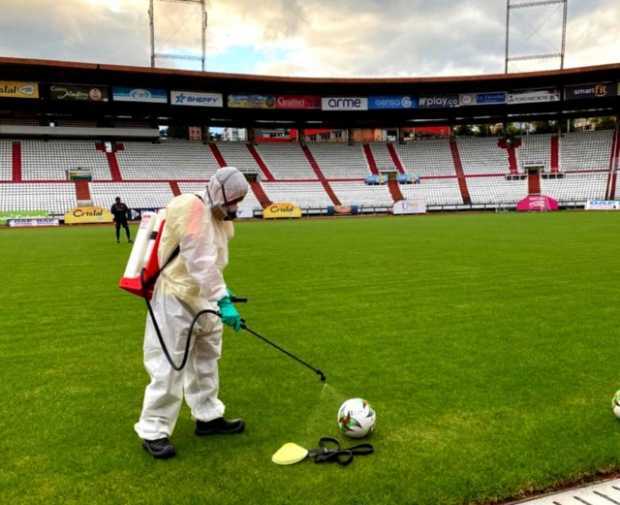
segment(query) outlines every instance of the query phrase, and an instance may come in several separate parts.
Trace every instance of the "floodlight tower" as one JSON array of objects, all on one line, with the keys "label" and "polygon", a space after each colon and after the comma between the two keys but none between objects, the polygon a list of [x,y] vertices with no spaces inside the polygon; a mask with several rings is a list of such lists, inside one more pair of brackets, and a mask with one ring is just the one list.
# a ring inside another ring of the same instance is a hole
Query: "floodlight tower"
[{"label": "floodlight tower", "polygon": [[[207,20],[206,0],[149,0],[149,8],[148,12],[149,20],[151,57],[150,59],[151,67],[156,67],[157,59],[162,58],[176,60],[200,61],[202,71],[205,71],[206,65],[206,42]],[[201,52],[199,56],[185,54],[173,52],[163,53],[158,53],[156,49],[155,18],[155,3],[161,4],[165,2],[170,3],[175,3],[187,5],[194,4],[196,8],[200,8],[200,16],[197,16],[200,22],[201,44]]]},{"label": "floodlight tower", "polygon": [[[505,48],[505,73],[508,73],[509,62],[514,61],[535,60],[555,58],[560,58],[560,68],[563,69],[564,65],[566,34],[568,0],[538,0],[522,1],[506,0],[506,25]],[[561,35],[561,47],[560,52],[525,55],[521,55],[514,57],[510,57],[510,31],[511,11],[518,9],[523,9],[539,7],[547,5],[562,5],[563,9],[563,15]]]}]

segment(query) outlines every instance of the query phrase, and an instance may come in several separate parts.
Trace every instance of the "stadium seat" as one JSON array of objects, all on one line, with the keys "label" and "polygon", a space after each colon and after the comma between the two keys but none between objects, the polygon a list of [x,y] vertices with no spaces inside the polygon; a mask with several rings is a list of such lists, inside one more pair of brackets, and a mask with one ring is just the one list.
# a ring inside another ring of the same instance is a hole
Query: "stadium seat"
[{"label": "stadium seat", "polygon": [[602,172],[597,173],[575,174],[576,173],[566,174],[562,179],[541,179],[541,190],[542,194],[550,196],[561,202],[585,203],[588,199],[604,199],[607,185],[608,173]]},{"label": "stadium seat", "polygon": [[110,170],[104,153],[97,150],[94,141],[58,140],[49,141],[33,140],[22,140],[22,180],[66,180],[66,171],[71,169],[82,168],[90,169],[94,180],[111,180]]},{"label": "stadium seat", "polygon": [[299,144],[295,143],[289,144],[261,144],[257,146],[257,150],[276,179],[317,179],[316,175],[307,160]]},{"label": "stadium seat", "polygon": [[124,149],[115,153],[123,179],[128,180],[147,180],[208,179],[219,167],[209,147],[203,143],[177,140],[167,140],[159,145],[147,142],[124,142]]},{"label": "stadium seat", "polygon": [[420,140],[409,142],[405,144],[397,145],[398,152],[407,172],[415,176],[453,176],[456,174],[448,139],[433,139],[431,140]]},{"label": "stadium seat", "polygon": [[386,143],[371,143],[370,145],[379,173],[386,170],[391,171],[396,171],[397,169],[391,157]]},{"label": "stadium seat", "polygon": [[20,183],[16,184],[8,183],[0,184],[0,211],[26,211],[43,210],[55,215],[62,214],[77,206],[75,188],[74,183]]},{"label": "stadium seat", "polygon": [[467,175],[474,174],[508,174],[510,170],[507,150],[498,147],[498,139],[494,137],[488,138],[464,137],[459,137],[457,142],[464,173]]},{"label": "stadium seat", "polygon": [[518,163],[520,170],[526,165],[537,164],[543,164],[545,172],[550,172],[551,168],[551,139],[552,135],[548,134],[534,134],[521,136],[521,145],[516,151]]},{"label": "stadium seat", "polygon": [[425,201],[427,206],[462,205],[463,201],[458,184],[458,180],[455,176],[454,178],[438,179],[423,179],[420,184],[400,185],[401,191],[406,199],[414,201]]},{"label": "stadium seat", "polygon": [[346,144],[309,143],[308,147],[314,156],[323,173],[326,178],[358,179],[364,178],[371,174],[365,157],[361,145],[350,146]]},{"label": "stadium seat", "polygon": [[391,207],[393,204],[393,200],[388,189],[388,185],[372,186],[368,185],[363,182],[352,181],[348,182],[339,181],[330,183],[331,186],[341,203],[346,206],[355,205],[377,207]]},{"label": "stadium seat", "polygon": [[468,190],[473,204],[515,204],[528,195],[527,179],[515,180],[508,180],[502,175],[497,177],[468,177],[467,182]]},{"label": "stadium seat", "polygon": [[90,182],[90,188],[91,196],[94,204],[108,209],[114,201],[115,197],[120,196],[125,203],[131,208],[163,208],[174,196],[168,183],[149,182],[128,182],[118,183]]},{"label": "stadium seat", "polygon": [[7,181],[12,179],[12,142],[7,140],[0,140],[0,180],[5,180]]},{"label": "stadium seat", "polygon": [[246,144],[242,142],[222,142],[216,144],[228,166],[233,166],[244,172],[253,172],[258,174],[262,173],[258,165],[250,153]]},{"label": "stadium seat", "polygon": [[560,139],[560,166],[562,171],[603,170],[608,170],[611,153],[613,134],[613,130],[600,130],[602,131],[586,132],[582,133],[574,132],[563,135]]},{"label": "stadium seat", "polygon": [[331,200],[320,182],[261,182],[266,194],[272,202],[286,202],[293,203],[302,208],[324,208],[332,204]]}]

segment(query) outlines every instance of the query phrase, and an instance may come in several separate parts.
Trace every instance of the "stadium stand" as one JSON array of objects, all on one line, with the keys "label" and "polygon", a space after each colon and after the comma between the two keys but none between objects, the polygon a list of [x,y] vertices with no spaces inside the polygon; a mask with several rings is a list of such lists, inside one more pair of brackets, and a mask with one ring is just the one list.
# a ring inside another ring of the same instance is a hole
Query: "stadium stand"
[{"label": "stadium stand", "polygon": [[591,132],[579,133],[572,132],[566,134],[560,138],[560,166],[562,171],[605,170],[609,169],[609,163],[611,152],[614,132],[611,129]]},{"label": "stadium stand", "polygon": [[430,140],[419,140],[396,146],[407,172],[417,176],[455,176],[455,171],[449,141],[446,139],[434,139]]},{"label": "stadium stand", "polygon": [[366,160],[363,153],[361,145],[350,146],[345,144],[309,143],[308,147],[316,160],[326,178],[341,178],[345,179],[364,178],[371,174]]},{"label": "stadium stand", "polygon": [[417,201],[421,200],[426,202],[429,207],[462,205],[463,201],[456,176],[452,178],[436,179],[425,179],[419,184],[405,185],[401,185],[401,191],[406,199]]},{"label": "stadium stand", "polygon": [[12,142],[7,140],[0,140],[0,180],[10,181],[12,178]]},{"label": "stadium stand", "polygon": [[353,205],[384,207],[388,207],[393,205],[393,200],[388,189],[387,185],[375,186],[369,186],[362,182],[343,182],[331,182],[332,188],[338,197],[342,205],[348,206]]},{"label": "stadium stand", "polygon": [[5,211],[25,211],[42,210],[50,212],[52,214],[63,214],[77,205],[76,199],[75,186],[73,183],[60,183],[20,183],[16,184],[6,183],[0,184],[0,210]]},{"label": "stadium stand", "polygon": [[369,144],[372,152],[374,156],[377,167],[380,173],[381,172],[386,170],[391,171],[397,171],[397,168],[394,163],[390,155],[387,144],[383,143],[373,143]]},{"label": "stadium stand", "polygon": [[81,168],[90,169],[95,180],[111,180],[111,174],[105,156],[101,151],[96,151],[95,142],[66,140],[61,141],[21,140],[22,164],[22,180],[66,180],[66,170]]},{"label": "stadium stand", "polygon": [[457,141],[463,168],[465,174],[507,174],[510,170],[507,150],[498,147],[498,139],[493,137],[489,138],[462,137],[457,139]]},{"label": "stadium stand", "polygon": [[150,180],[199,179],[209,178],[220,167],[208,146],[201,143],[185,141],[173,141],[169,140],[160,144],[144,142],[124,142],[124,149],[116,152],[118,162],[123,179],[128,180]]},{"label": "stadium stand", "polygon": [[217,144],[217,146],[227,164],[228,165],[233,166],[244,172],[251,172],[261,174],[261,170],[247,148],[246,144],[241,142],[222,142]]},{"label": "stadium stand", "polygon": [[262,185],[269,199],[274,202],[288,202],[296,204],[302,208],[324,208],[332,204],[331,200],[320,182],[263,182]]},{"label": "stadium stand", "polygon": [[128,182],[116,183],[92,182],[90,185],[90,192],[94,204],[108,209],[113,204],[115,196],[120,196],[127,205],[131,208],[163,208],[173,198],[173,194],[169,184],[165,183],[150,182]]},{"label": "stadium stand", "polygon": [[589,199],[604,199],[605,196],[608,173],[601,172],[599,173],[575,174],[576,173],[566,174],[563,178],[557,179],[541,179],[541,193],[553,197],[561,203],[572,203],[570,202],[584,203]]},{"label": "stadium stand", "polygon": [[[94,141],[61,140],[19,140],[1,139],[0,144],[0,179],[2,183],[0,210],[47,210],[53,213],[63,213],[76,205],[76,185],[63,183],[66,169],[81,167],[91,169],[94,180],[87,187],[95,204],[108,207],[115,196],[120,196],[133,208],[156,208],[164,206],[177,190],[181,192],[203,190],[206,180],[220,166],[209,146],[185,141],[166,141],[159,145],[146,142],[126,142],[123,149],[116,152],[125,180],[114,182],[104,152],[97,149]],[[421,184],[397,186],[405,198],[425,200],[430,207],[463,206],[463,181],[465,181],[472,205],[514,204],[527,195],[527,179],[510,181],[503,177],[509,172],[508,150],[498,147],[496,138],[461,138],[456,140],[464,175],[459,179],[448,139],[424,140],[392,146],[398,150],[409,172],[423,177]],[[323,208],[337,203],[387,207],[396,199],[387,186],[368,186],[359,179],[370,174],[362,145],[326,144],[310,144],[308,151],[320,164],[317,171],[299,144],[260,144],[256,149],[277,180],[261,182],[266,196],[271,201],[289,201],[305,208]],[[597,131],[586,133],[570,133],[559,139],[560,164],[564,179],[540,179],[540,192],[570,204],[584,203],[589,198],[605,198],[609,176],[613,131]],[[520,162],[543,162],[550,170],[551,135],[529,135],[519,149]],[[261,174],[261,170],[245,144],[221,142],[217,146],[227,164]],[[394,169],[393,160],[387,144],[373,143],[368,145],[379,169]],[[22,146],[22,184],[13,172],[12,143],[17,142]],[[247,207],[257,211],[261,206],[254,191],[247,196]],[[619,181],[612,178],[611,186],[615,189]],[[269,202],[263,197],[263,207]]]},{"label": "stadium stand", "polygon": [[526,135],[521,138],[521,145],[517,150],[518,166],[522,169],[524,165],[533,164],[544,164],[544,172],[551,172],[551,134],[536,134],[534,135]]},{"label": "stadium stand", "polygon": [[287,144],[282,143],[280,144],[262,144],[257,146],[257,150],[276,180],[279,179],[316,179],[316,175],[309,164],[299,144],[295,143]]},{"label": "stadium stand", "polygon": [[528,192],[527,179],[509,181],[504,176],[497,176],[495,177],[468,177],[467,181],[469,193],[473,204],[483,204],[487,205],[500,204],[514,204],[527,196]]}]

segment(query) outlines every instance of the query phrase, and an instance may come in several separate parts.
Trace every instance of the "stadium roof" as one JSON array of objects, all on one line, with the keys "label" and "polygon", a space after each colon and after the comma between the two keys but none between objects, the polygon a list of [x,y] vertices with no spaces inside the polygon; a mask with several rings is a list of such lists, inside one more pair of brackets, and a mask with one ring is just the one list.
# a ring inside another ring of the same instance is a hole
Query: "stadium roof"
[{"label": "stadium roof", "polygon": [[[618,114],[617,84],[620,79],[620,64],[616,64],[536,72],[466,76],[405,78],[307,78],[234,74],[45,60],[0,58],[0,75],[7,80],[33,81],[44,84],[65,83],[90,85],[162,88],[168,90],[206,91],[224,94],[257,94],[274,96],[291,95],[327,97],[408,96],[435,95],[457,96],[461,94],[499,92],[530,89],[553,88],[560,92],[561,100],[540,103],[496,104],[448,108],[418,108],[387,110],[344,111],[231,108],[178,107],[167,104],[114,102],[90,104],[52,101],[44,93],[41,100],[16,100],[3,98],[0,104],[1,111],[25,113],[67,113],[91,119],[105,115],[131,115],[137,117],[186,122],[198,121],[215,126],[284,127],[377,127],[414,126],[423,124],[510,121]],[[610,96],[564,101],[565,86],[609,82],[614,91]]]}]

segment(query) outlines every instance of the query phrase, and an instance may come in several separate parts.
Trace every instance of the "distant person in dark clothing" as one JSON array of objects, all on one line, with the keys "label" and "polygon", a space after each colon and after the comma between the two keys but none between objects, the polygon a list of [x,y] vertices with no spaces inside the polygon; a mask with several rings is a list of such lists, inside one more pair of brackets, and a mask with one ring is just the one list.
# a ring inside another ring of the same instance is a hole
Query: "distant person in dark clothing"
[{"label": "distant person in dark clothing", "polygon": [[120,231],[121,225],[125,230],[128,242],[128,243],[132,243],[130,236],[130,231],[128,225],[127,218],[129,213],[129,209],[126,204],[122,202],[120,197],[116,197],[115,202],[111,208],[111,213],[113,214],[116,231],[116,240],[118,244],[120,241]]}]

